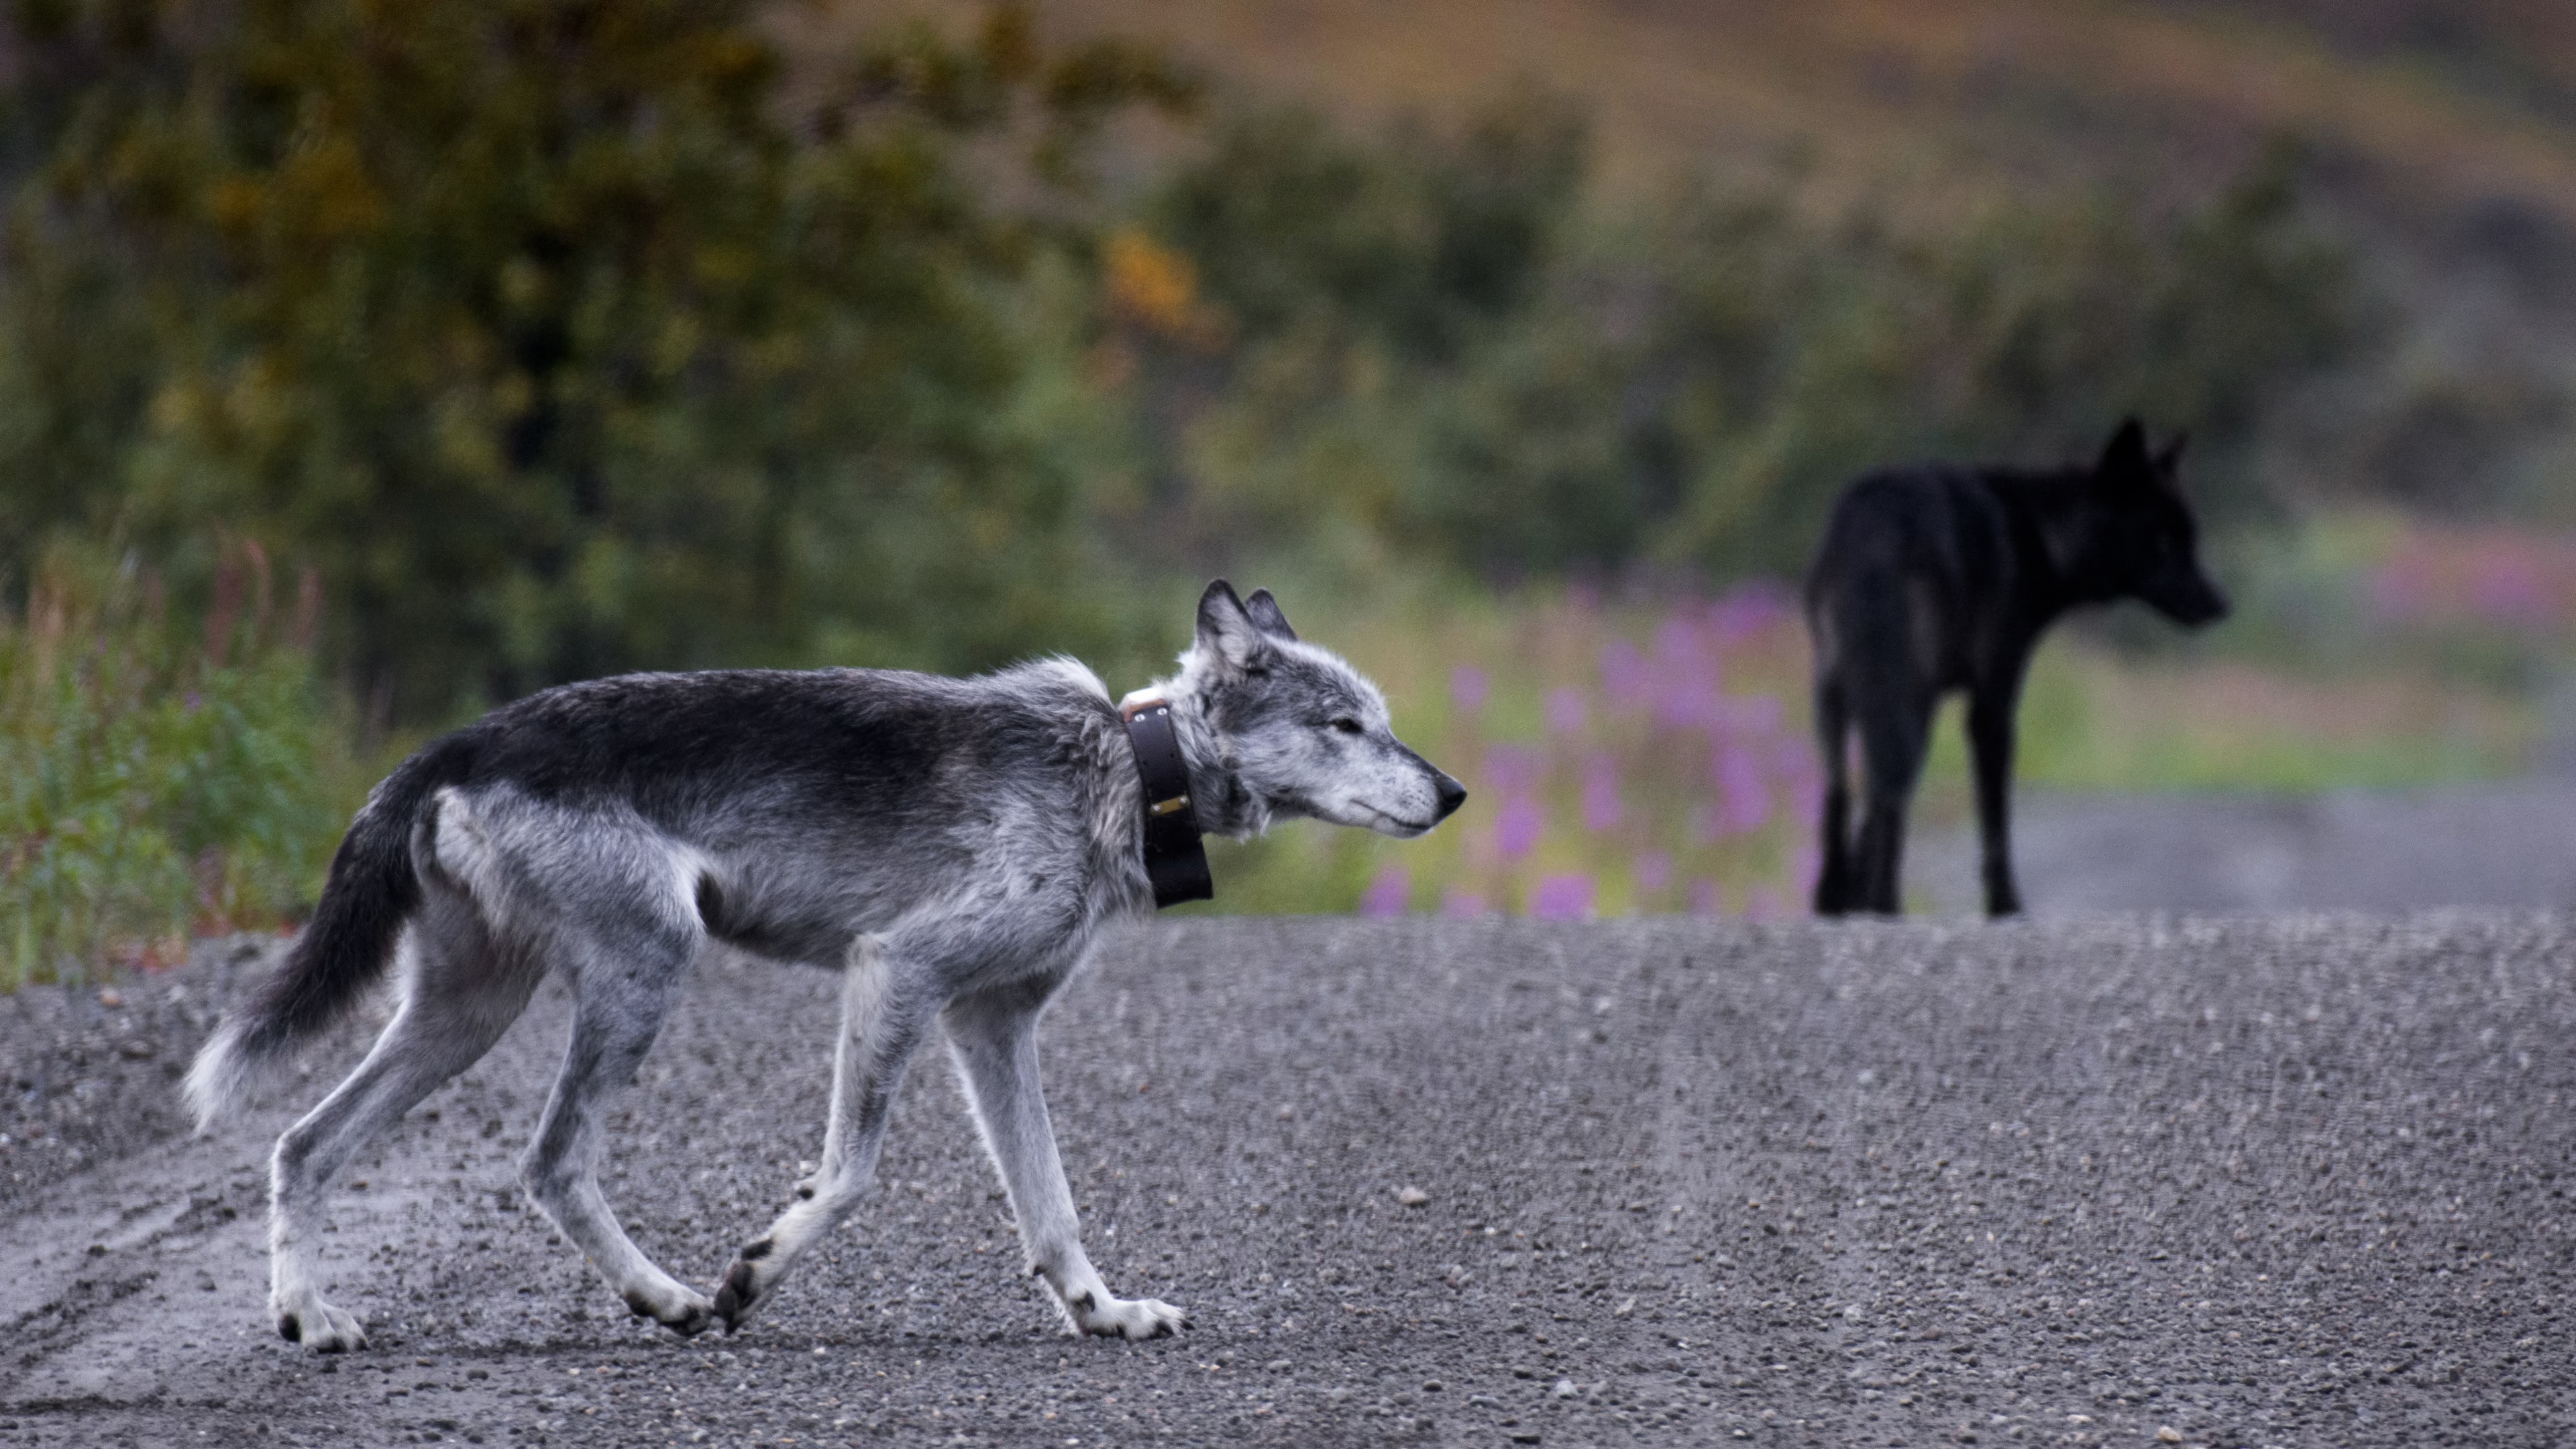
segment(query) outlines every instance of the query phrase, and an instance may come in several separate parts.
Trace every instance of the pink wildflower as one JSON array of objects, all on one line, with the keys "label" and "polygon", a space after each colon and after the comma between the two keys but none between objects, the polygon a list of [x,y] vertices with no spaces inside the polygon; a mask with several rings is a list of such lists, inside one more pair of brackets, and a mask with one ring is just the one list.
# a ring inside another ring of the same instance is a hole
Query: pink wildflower
[{"label": "pink wildflower", "polygon": [[1496,813],[1493,829],[1496,848],[1507,858],[1517,858],[1528,854],[1536,845],[1544,829],[1544,815],[1536,801],[1525,795],[1511,797]]},{"label": "pink wildflower", "polygon": [[1541,919],[1574,920],[1587,918],[1593,915],[1595,887],[1590,875],[1555,875],[1542,878],[1531,893],[1529,915]]},{"label": "pink wildflower", "polygon": [[1359,909],[1362,916],[1387,917],[1404,915],[1408,909],[1410,892],[1410,873],[1401,865],[1389,865],[1380,871],[1363,896]]}]

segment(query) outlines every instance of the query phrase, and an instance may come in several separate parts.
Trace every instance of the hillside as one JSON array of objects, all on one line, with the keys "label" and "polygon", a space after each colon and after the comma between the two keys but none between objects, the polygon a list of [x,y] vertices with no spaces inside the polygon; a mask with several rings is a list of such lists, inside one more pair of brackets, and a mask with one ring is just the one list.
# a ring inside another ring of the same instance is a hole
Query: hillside
[{"label": "hillside", "polygon": [[[1668,0],[1247,0],[1054,0],[1037,8],[1043,26],[1062,33],[1119,32],[1157,38],[1217,78],[1231,98],[1303,99],[1365,127],[1404,114],[1448,115],[1472,100],[1529,80],[1585,103],[1593,116],[1598,182],[1608,196],[1648,194],[1679,177],[1801,177],[1808,203],[1830,209],[1861,198],[1930,225],[2005,195],[2105,185],[2169,206],[2205,196],[2284,136],[2305,146],[2309,192],[2320,215],[2352,244],[2366,279],[2400,311],[2372,404],[2324,410],[2311,432],[2328,438],[2291,466],[2333,470],[2362,449],[2426,455],[2434,494],[2463,467],[2487,478],[2459,492],[2561,512],[2559,420],[2576,368],[2576,136],[2576,9],[2542,0],[1750,0],[1716,6]],[[923,6],[842,0],[815,33],[842,38]],[[2342,420],[2367,415],[2373,439],[2338,438]],[[963,20],[982,7],[936,3],[930,13]]]}]

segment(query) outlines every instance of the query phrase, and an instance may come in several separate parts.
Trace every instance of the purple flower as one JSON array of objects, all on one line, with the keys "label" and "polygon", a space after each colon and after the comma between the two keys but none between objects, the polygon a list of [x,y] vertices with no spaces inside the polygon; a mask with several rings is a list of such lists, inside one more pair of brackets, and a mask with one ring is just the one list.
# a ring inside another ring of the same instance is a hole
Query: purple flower
[{"label": "purple flower", "polygon": [[1685,612],[1677,611],[1666,616],[1658,626],[1653,646],[1656,664],[1666,672],[1705,671],[1709,662],[1701,647],[1698,630]]},{"label": "purple flower", "polygon": [[1764,693],[1729,697],[1725,702],[1725,725],[1730,731],[1757,738],[1767,737],[1777,733],[1781,727],[1783,715],[1782,701],[1777,694]]},{"label": "purple flower", "polygon": [[1775,581],[1757,580],[1739,586],[1709,609],[1710,626],[1723,644],[1732,645],[1784,622],[1791,612],[1785,589]]},{"label": "purple flower", "polygon": [[1705,916],[1714,916],[1724,913],[1719,885],[1714,879],[1702,878],[1693,881],[1689,889],[1690,909],[1693,914]]},{"label": "purple flower", "polygon": [[1580,733],[1585,725],[1588,712],[1584,698],[1580,692],[1570,687],[1559,687],[1550,691],[1545,708],[1547,725],[1552,734],[1571,735]]},{"label": "purple flower", "polygon": [[1489,696],[1490,678],[1483,668],[1472,665],[1460,665],[1453,668],[1450,684],[1453,703],[1463,713],[1472,715],[1480,710]]},{"label": "purple flower", "polygon": [[1486,899],[1480,893],[1453,886],[1444,891],[1442,906],[1442,915],[1455,918],[1473,918],[1490,914]]},{"label": "purple flower", "polygon": [[1409,872],[1401,865],[1391,865],[1382,869],[1365,892],[1359,907],[1360,915],[1374,917],[1391,917],[1405,914],[1409,906],[1410,886]]},{"label": "purple flower", "polygon": [[2538,563],[2529,550],[2501,541],[2479,550],[2469,576],[2469,604],[2490,622],[2510,627],[2546,624],[2551,613],[2549,596]]},{"label": "purple flower", "polygon": [[1496,813],[1493,828],[1496,847],[1507,858],[1517,858],[1527,854],[1536,846],[1544,828],[1544,815],[1536,801],[1525,795],[1509,798]]},{"label": "purple flower", "polygon": [[1748,750],[1730,743],[1719,747],[1711,764],[1721,801],[1720,827],[1726,832],[1750,832],[1762,828],[1771,818],[1773,803],[1757,758]]},{"label": "purple flower", "polygon": [[1669,730],[1713,729],[1723,722],[1725,711],[1714,680],[1706,677],[1666,676],[1656,694],[1655,715],[1658,723]]},{"label": "purple flower", "polygon": [[1541,919],[1572,920],[1586,919],[1593,914],[1595,886],[1591,875],[1551,875],[1540,879],[1530,898],[1529,915]]},{"label": "purple flower", "polygon": [[1481,779],[1475,782],[1481,787],[1506,795],[1524,794],[1536,788],[1545,773],[1545,762],[1539,752],[1523,746],[1496,744],[1487,749]]},{"label": "purple flower", "polygon": [[1672,858],[1662,851],[1644,851],[1635,856],[1632,868],[1638,888],[1645,892],[1660,892],[1670,884],[1672,875]]},{"label": "purple flower", "polygon": [[1651,673],[1644,658],[1632,643],[1625,639],[1614,637],[1602,645],[1598,655],[1603,691],[1615,707],[1632,710],[1643,705],[1648,701],[1651,685]]},{"label": "purple flower", "polygon": [[1766,885],[1753,887],[1747,896],[1746,919],[1754,921],[1777,921],[1787,919],[1790,914],[1784,898],[1776,887]]},{"label": "purple flower", "polygon": [[1617,760],[1609,754],[1596,754],[1586,762],[1582,798],[1583,819],[1587,829],[1596,832],[1613,829],[1619,824],[1623,814]]}]

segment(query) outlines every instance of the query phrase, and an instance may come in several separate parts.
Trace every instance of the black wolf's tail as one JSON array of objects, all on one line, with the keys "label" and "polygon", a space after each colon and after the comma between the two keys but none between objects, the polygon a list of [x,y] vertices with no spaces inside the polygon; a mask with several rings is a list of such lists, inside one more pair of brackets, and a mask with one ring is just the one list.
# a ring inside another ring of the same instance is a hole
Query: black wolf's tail
[{"label": "black wolf's tail", "polygon": [[471,750],[466,738],[451,734],[414,754],[375,788],[336,851],[318,907],[281,966],[227,1016],[198,1056],[182,1087],[201,1133],[263,1072],[293,1047],[335,1023],[383,975],[405,921],[419,902],[421,889],[412,854],[412,835],[423,804],[434,790],[466,776]]}]

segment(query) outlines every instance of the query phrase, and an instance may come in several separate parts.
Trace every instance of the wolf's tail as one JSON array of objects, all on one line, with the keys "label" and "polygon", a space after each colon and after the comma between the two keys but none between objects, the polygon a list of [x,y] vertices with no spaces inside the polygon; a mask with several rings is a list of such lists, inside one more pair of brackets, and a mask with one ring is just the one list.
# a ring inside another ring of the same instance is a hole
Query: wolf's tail
[{"label": "wolf's tail", "polygon": [[467,775],[471,751],[466,739],[452,734],[415,753],[375,788],[337,849],[316,912],[279,967],[227,1016],[196,1058],[182,1089],[201,1133],[286,1052],[338,1021],[384,975],[403,925],[419,902],[421,889],[411,850],[415,824],[430,793]]}]

